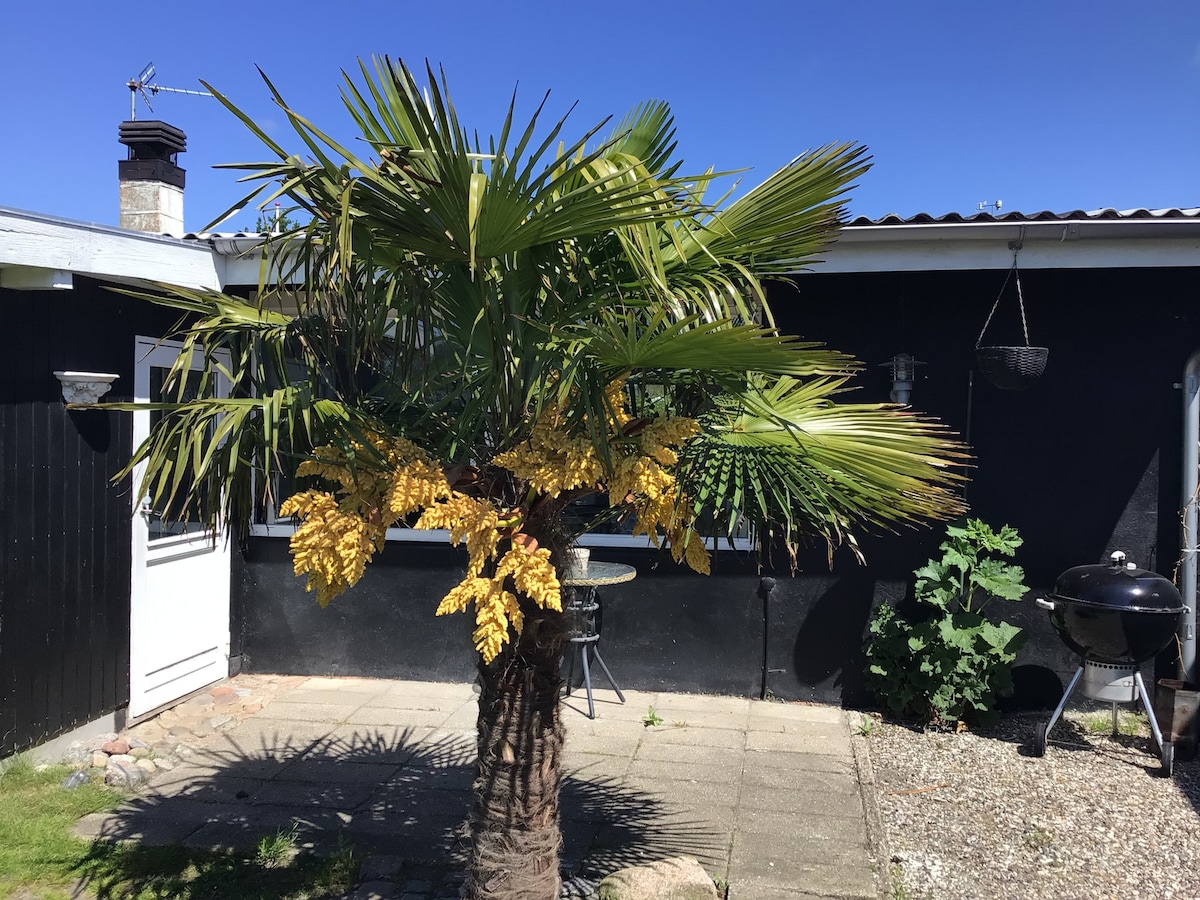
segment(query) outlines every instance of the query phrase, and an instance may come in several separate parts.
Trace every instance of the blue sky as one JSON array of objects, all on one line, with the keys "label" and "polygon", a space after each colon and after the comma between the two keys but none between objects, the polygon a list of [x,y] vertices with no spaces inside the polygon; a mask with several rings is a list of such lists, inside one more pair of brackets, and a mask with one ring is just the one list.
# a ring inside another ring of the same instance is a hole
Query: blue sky
[{"label": "blue sky", "polygon": [[[495,132],[514,86],[526,111],[550,89],[549,111],[560,116],[576,100],[573,134],[646,98],[666,99],[676,112],[680,152],[689,171],[753,167],[742,179],[745,188],[807,148],[846,140],[866,143],[876,163],[851,196],[854,215],[974,212],[979,201],[1003,200],[1005,210],[1200,206],[1200,4],[1197,0],[944,2],[661,2],[511,0],[506,4],[377,2],[191,3],[43,2],[8,4],[0,66],[0,205],[115,225],[118,123],[129,116],[128,79],[153,60],[161,85],[193,89],[205,78],[281,138],[287,134],[254,67],[261,66],[296,108],[338,136],[351,136],[338,96],[340,70],[373,53],[386,53],[420,66],[425,58],[444,67],[461,120],[482,133]],[[188,134],[186,226],[198,230],[241,195],[233,174],[211,166],[265,157],[241,125],[212,99],[161,94],[137,117],[165,119]],[[250,211],[228,221],[224,230],[253,225]]]}]

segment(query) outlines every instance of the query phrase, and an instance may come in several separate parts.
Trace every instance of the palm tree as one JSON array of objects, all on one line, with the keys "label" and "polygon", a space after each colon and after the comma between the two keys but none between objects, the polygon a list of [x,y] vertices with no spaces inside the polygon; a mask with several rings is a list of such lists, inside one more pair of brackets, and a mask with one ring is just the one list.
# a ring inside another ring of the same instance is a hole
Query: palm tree
[{"label": "palm tree", "polygon": [[271,161],[240,165],[262,203],[284,196],[308,225],[267,238],[268,261],[258,302],[249,304],[220,293],[169,289],[163,301],[187,313],[175,384],[198,353],[209,379],[226,358],[234,397],[172,402],[133,462],[147,461],[144,489],[162,509],[189,506],[212,522],[246,523],[255,504],[278,501],[279,476],[310,476],[312,488],[297,492],[281,507],[303,521],[292,541],[296,564],[324,603],[355,581],[392,523],[448,527],[470,550],[467,576],[437,611],[475,607],[481,690],[468,891],[472,898],[554,898],[558,891],[561,663],[566,637],[556,570],[575,534],[562,513],[582,494],[606,489],[613,513],[636,515],[639,527],[695,568],[708,569],[702,536],[728,534],[745,518],[790,553],[799,532],[823,535],[831,549],[871,526],[893,527],[952,516],[960,510],[953,472],[963,453],[941,426],[896,407],[833,402],[857,364],[835,351],[775,333],[762,279],[794,271],[834,237],[848,186],[868,168],[863,147],[833,144],[801,155],[751,191],[723,206],[703,200],[713,173],[680,176],[669,109],[645,102],[601,138],[604,123],[567,143],[564,119],[544,127],[541,107],[521,126],[511,103],[499,134],[485,143],[469,137],[434,71],[423,88],[403,64],[382,58],[345,82],[344,99],[362,143],[346,147],[295,112],[270,86],[303,147],[303,157],[283,147],[215,90],[218,97],[270,149]]}]

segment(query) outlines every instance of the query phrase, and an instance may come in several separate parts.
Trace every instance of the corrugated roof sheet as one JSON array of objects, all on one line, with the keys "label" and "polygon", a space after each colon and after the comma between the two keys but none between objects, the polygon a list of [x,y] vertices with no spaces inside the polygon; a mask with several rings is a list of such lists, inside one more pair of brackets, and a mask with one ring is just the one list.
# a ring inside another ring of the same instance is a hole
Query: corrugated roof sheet
[{"label": "corrugated roof sheet", "polygon": [[965,216],[959,213],[949,213],[939,216],[926,213],[920,213],[906,218],[894,213],[875,219],[859,216],[846,224],[851,227],[856,226],[991,223],[1015,223],[1030,222],[1159,219],[1200,219],[1200,207],[1186,208],[1150,209],[1145,208],[1122,210],[1108,208],[1090,211],[1078,210],[1059,213],[1048,211],[1025,213],[1016,211],[998,214],[980,212]]},{"label": "corrugated roof sheet", "polygon": [[[1200,220],[1200,207],[1186,208],[1150,209],[1143,208],[1122,210],[1110,208],[1089,211],[1079,210],[1057,213],[1049,211],[1026,213],[1015,211],[998,214],[979,212],[968,215],[952,212],[937,216],[922,212],[906,218],[892,212],[875,220],[864,216],[857,217],[846,223],[846,227],[942,224],[1005,223],[1157,219]],[[267,232],[238,231],[234,232],[189,232],[181,236],[183,240],[196,241],[243,238],[264,239],[272,235]]]}]

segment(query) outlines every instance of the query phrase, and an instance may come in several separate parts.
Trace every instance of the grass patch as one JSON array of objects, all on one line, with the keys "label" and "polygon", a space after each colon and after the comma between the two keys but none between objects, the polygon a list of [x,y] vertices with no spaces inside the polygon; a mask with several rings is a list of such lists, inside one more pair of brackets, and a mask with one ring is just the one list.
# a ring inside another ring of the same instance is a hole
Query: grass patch
[{"label": "grass patch", "polygon": [[65,766],[51,766],[39,770],[26,759],[19,757],[6,763],[0,775],[0,899],[25,891],[34,891],[37,896],[69,896],[69,892],[45,893],[52,888],[74,884],[74,868],[87,854],[89,845],[69,835],[68,828],[83,815],[114,809],[124,799],[121,794],[98,783],[90,782],[72,790],[64,790],[59,783],[73,770]]},{"label": "grass patch", "polygon": [[[1117,733],[1121,735],[1134,736],[1141,734],[1148,726],[1145,716],[1130,710],[1119,709],[1117,720]],[[1083,720],[1083,727],[1086,732],[1093,735],[1112,734],[1113,723],[1111,710],[1088,714]]]},{"label": "grass patch", "polygon": [[343,844],[328,858],[296,852],[297,830],[288,828],[263,838],[253,853],[199,850],[179,846],[149,847],[100,841],[92,843],[72,837],[68,829],[83,815],[114,810],[126,796],[93,780],[69,791],[60,784],[73,769],[65,766],[37,767],[19,756],[0,766],[0,900],[16,897],[56,900],[82,896],[74,891],[80,880],[88,886],[86,895],[106,900],[219,900],[296,900],[341,895],[354,887],[360,862],[351,846]]},{"label": "grass patch", "polygon": [[78,870],[101,900],[230,900],[301,900],[342,895],[353,887],[360,863],[350,845],[343,844],[329,859],[307,854],[292,855],[289,850],[278,862],[260,860],[259,854],[193,849],[180,846],[144,847],[95,842]]}]

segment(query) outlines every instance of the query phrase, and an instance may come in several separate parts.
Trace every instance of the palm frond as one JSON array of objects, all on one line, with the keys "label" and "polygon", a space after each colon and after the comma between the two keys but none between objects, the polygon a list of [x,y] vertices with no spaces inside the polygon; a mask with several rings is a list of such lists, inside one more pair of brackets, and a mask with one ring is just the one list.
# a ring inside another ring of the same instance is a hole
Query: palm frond
[{"label": "palm frond", "polygon": [[702,200],[714,172],[681,176],[670,109],[656,100],[635,107],[611,129],[607,119],[568,139],[568,115],[548,118],[546,98],[522,121],[511,100],[497,136],[481,141],[460,122],[443,74],[426,65],[424,86],[402,62],[383,57],[360,62],[356,76],[346,75],[342,98],[367,149],[340,141],[291,107],[263,75],[293,134],[287,147],[215,90],[216,97],[263,142],[269,160],[236,164],[253,197],[285,197],[309,219],[304,227],[266,239],[257,305],[211,292],[172,289],[166,301],[186,317],[183,351],[169,379],[180,390],[191,364],[199,362],[203,386],[228,378],[234,397],[189,402],[178,392],[133,462],[148,464],[146,483],[153,498],[244,519],[252,503],[247,472],[267,477],[320,441],[350,442],[370,430],[412,438],[447,464],[484,460],[524,440],[539,412],[552,402],[569,409],[568,420],[610,461],[609,387],[614,379],[632,378],[639,406],[702,417],[704,431],[681,456],[680,482],[696,504],[726,523],[743,514],[786,532],[808,527],[837,544],[868,524],[892,527],[955,513],[963,450],[939,425],[893,408],[832,402],[858,364],[842,353],[776,333],[761,280],[808,264],[837,233],[847,189],[868,167],[863,147],[833,144],[802,155],[723,209]]},{"label": "palm frond", "polygon": [[793,523],[802,523],[826,539],[831,548],[849,542],[854,532],[870,526],[894,527],[956,516],[965,508],[958,489],[968,457],[965,447],[941,424],[888,405],[834,403],[832,397],[843,386],[844,379],[814,379],[804,382],[785,377],[731,399],[702,419],[703,433],[687,445],[680,481],[692,485],[697,505],[719,511],[727,526],[746,516],[768,529],[779,528],[785,541],[790,542]]}]

